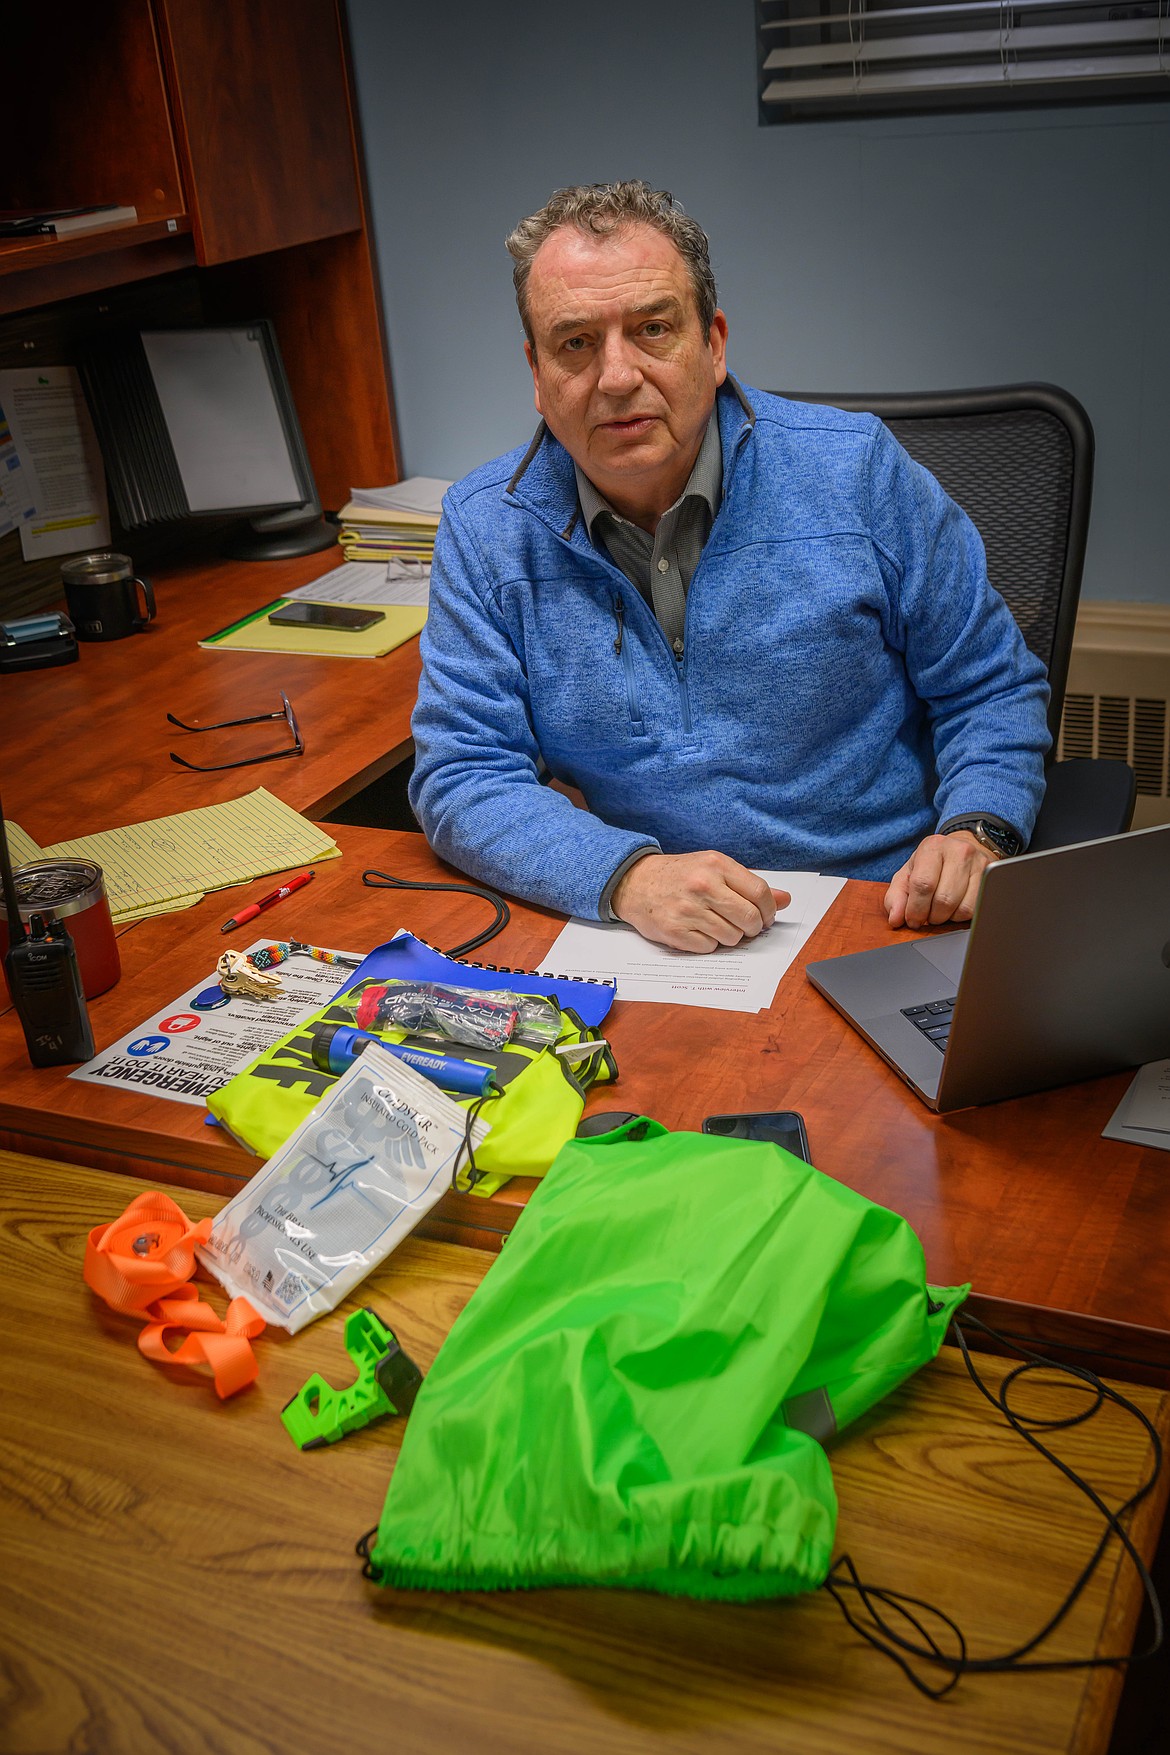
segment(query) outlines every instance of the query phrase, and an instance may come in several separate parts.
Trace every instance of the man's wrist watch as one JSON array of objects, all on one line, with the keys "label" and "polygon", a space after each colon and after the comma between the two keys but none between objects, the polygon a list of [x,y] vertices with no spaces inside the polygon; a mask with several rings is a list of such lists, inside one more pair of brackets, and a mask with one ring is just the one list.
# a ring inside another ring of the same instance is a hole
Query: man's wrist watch
[{"label": "man's wrist watch", "polygon": [[939,832],[945,835],[962,829],[970,834],[983,846],[1000,858],[1012,858],[1023,851],[1023,842],[1016,832],[1006,825],[983,818],[972,817],[947,823]]}]

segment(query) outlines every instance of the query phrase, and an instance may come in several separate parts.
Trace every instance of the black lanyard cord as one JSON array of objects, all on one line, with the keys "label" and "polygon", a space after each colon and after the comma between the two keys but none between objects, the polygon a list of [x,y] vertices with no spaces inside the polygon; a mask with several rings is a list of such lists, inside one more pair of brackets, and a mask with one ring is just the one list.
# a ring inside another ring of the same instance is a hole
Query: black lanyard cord
[{"label": "black lanyard cord", "polygon": [[451,883],[410,881],[373,869],[363,872],[362,881],[367,887],[446,892],[471,895],[490,903],[496,910],[495,918],[487,928],[475,936],[443,953],[453,958],[461,957],[492,940],[510,921],[510,908],[503,898],[493,891],[475,886]]}]

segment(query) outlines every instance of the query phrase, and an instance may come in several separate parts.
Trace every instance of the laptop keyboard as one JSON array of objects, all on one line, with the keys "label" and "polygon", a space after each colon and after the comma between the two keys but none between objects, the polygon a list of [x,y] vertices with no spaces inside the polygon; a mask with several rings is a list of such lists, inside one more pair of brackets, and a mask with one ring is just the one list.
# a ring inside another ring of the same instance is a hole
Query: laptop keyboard
[{"label": "laptop keyboard", "polygon": [[921,1005],[902,1008],[902,1014],[921,1031],[941,1052],[945,1052],[950,1030],[955,997],[934,1001]]}]

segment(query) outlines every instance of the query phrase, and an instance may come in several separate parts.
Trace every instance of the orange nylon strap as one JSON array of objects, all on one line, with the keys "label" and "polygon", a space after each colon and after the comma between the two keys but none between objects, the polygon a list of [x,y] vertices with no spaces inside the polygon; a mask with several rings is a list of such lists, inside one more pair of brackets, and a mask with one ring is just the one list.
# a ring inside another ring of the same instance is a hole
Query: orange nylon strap
[{"label": "orange nylon strap", "polygon": [[[255,1380],[259,1370],[250,1342],[266,1327],[263,1319],[242,1296],[232,1300],[223,1320],[189,1282],[196,1269],[195,1248],[211,1234],[211,1218],[192,1225],[174,1201],[162,1192],[146,1192],[133,1200],[119,1219],[90,1231],[83,1269],[84,1281],[112,1308],[146,1323],[138,1338],[139,1351],[156,1363],[188,1365],[207,1364],[212,1370],[217,1394],[224,1399]],[[164,1337],[173,1327],[190,1331],[177,1348],[171,1348]]]},{"label": "orange nylon strap", "polygon": [[[223,1399],[241,1390],[258,1377],[258,1365],[249,1339],[263,1331],[265,1322],[242,1296],[232,1300],[223,1322],[208,1304],[172,1298],[161,1301],[151,1309],[162,1319],[150,1322],[138,1335],[139,1350],[154,1362],[187,1365],[206,1363],[213,1372],[217,1394]],[[164,1339],[169,1328],[188,1328],[187,1337],[173,1350]],[[199,1297],[192,1286],[189,1292],[196,1301]]]},{"label": "orange nylon strap", "polygon": [[91,1231],[87,1243],[83,1273],[86,1282],[112,1307],[126,1313],[143,1312],[155,1299],[167,1296],[191,1279],[195,1266],[195,1246],[209,1238],[213,1222],[207,1218],[193,1226],[171,1197],[159,1192],[146,1192],[133,1199],[119,1219]]}]

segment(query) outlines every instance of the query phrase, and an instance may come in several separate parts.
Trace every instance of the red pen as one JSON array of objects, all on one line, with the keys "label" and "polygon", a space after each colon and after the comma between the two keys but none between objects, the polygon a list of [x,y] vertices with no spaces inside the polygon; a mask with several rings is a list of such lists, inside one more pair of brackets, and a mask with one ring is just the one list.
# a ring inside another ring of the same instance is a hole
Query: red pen
[{"label": "red pen", "polygon": [[221,933],[226,933],[250,921],[264,911],[310,882],[315,874],[311,869],[297,875],[276,890],[263,897],[257,902],[243,908],[220,928]]}]

